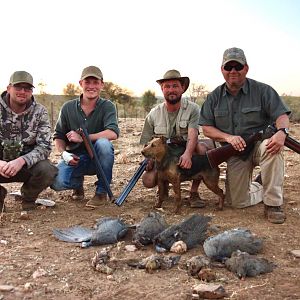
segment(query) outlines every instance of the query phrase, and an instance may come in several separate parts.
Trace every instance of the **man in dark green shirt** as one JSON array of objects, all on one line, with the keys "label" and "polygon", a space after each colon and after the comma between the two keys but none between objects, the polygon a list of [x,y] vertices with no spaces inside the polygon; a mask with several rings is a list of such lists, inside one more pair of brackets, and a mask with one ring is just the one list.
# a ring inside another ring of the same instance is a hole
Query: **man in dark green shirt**
[{"label": "man in dark green shirt", "polygon": [[[111,141],[117,139],[119,134],[115,105],[110,101],[99,97],[100,92],[104,85],[102,73],[100,69],[94,66],[89,66],[83,70],[79,83],[83,91],[82,95],[77,99],[66,102],[61,109],[54,133],[54,138],[56,149],[62,154],[62,159],[58,165],[59,172],[54,183],[51,187],[57,191],[73,189],[73,199],[84,199],[84,194],[83,185],[84,175],[96,175],[96,170],[95,165],[89,156],[84,146],[82,138],[76,131],[84,124],[89,133],[89,137],[94,145],[95,150],[109,184],[112,178],[112,171],[114,160],[114,149]],[[100,206],[103,201],[107,199],[107,193],[101,178],[98,178],[95,196],[87,202],[86,206],[93,207]]]},{"label": "man in dark green shirt", "polygon": [[[289,126],[289,117],[290,111],[273,88],[265,84],[246,77],[249,68],[243,50],[236,48],[229,48],[224,53],[221,71],[226,82],[214,90],[208,97],[201,108],[199,124],[203,127],[203,133],[212,139],[221,143],[230,143],[237,151],[244,151],[246,144],[244,138],[253,133],[266,128],[270,123],[275,123],[278,130],[270,139],[256,143],[254,148],[248,157],[234,156],[227,161],[226,192],[226,200],[235,207],[242,208],[264,201],[265,207],[265,216],[271,223],[284,223],[285,215],[281,207],[283,200],[284,161],[282,151]],[[253,168],[258,165],[261,167],[262,188],[251,183]]]}]

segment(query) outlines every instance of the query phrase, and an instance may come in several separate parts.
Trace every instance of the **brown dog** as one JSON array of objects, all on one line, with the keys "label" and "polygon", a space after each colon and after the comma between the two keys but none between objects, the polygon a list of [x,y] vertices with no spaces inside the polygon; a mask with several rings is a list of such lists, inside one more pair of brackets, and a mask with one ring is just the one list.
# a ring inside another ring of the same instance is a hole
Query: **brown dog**
[{"label": "brown dog", "polygon": [[223,209],[223,205],[225,196],[223,192],[219,187],[218,184],[220,172],[219,168],[212,169],[210,166],[206,155],[201,155],[195,154],[192,158],[192,169],[183,169],[178,166],[178,160],[185,150],[185,146],[176,144],[167,144],[167,139],[164,137],[156,137],[149,142],[142,151],[142,154],[147,158],[151,158],[155,160],[155,163],[158,174],[158,200],[155,206],[157,208],[161,207],[162,203],[168,196],[168,186],[171,182],[175,194],[176,204],[175,213],[179,213],[182,203],[180,185],[181,182],[195,179],[202,179],[207,187],[212,191],[219,196],[219,200],[218,205],[219,209]]}]

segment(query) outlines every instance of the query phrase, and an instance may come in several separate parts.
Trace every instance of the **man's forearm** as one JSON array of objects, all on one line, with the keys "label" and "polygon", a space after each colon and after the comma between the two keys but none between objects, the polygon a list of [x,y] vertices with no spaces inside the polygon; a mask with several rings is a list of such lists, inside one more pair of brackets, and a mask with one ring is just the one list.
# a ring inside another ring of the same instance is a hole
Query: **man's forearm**
[{"label": "man's forearm", "polygon": [[102,138],[107,138],[109,140],[116,140],[118,138],[117,134],[112,130],[109,129],[102,131],[98,133],[90,134],[89,135],[90,140],[93,142],[95,142],[97,139]]},{"label": "man's forearm", "polygon": [[225,133],[218,129],[212,126],[202,126],[203,134],[207,137],[215,141],[222,142],[226,142],[228,137],[230,136],[229,134]]}]

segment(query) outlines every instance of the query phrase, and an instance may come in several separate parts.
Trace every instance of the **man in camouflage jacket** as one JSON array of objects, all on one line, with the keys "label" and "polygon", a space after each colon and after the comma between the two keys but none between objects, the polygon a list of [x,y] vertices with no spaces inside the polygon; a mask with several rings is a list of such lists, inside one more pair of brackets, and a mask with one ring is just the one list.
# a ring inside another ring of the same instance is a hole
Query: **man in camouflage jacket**
[{"label": "man in camouflage jacket", "polygon": [[[6,91],[1,94],[0,102],[0,183],[19,182],[23,182],[21,189],[21,197],[23,209],[34,208],[34,202],[40,192],[52,184],[57,173],[57,168],[50,163],[48,159],[51,149],[51,133],[48,115],[46,108],[40,104],[37,103],[32,95],[33,85],[33,79],[31,75],[24,71],[17,71],[12,74]],[[0,185],[0,209],[3,208],[4,199],[7,193],[5,188]]]}]

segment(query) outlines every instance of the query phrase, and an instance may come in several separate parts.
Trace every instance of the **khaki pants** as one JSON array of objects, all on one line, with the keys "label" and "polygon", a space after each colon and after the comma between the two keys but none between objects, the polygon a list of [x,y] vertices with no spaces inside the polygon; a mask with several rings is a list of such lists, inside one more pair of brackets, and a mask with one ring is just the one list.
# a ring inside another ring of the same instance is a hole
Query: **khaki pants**
[{"label": "khaki pants", "polygon": [[[234,207],[239,208],[247,207],[258,203],[262,201],[267,205],[272,206],[280,206],[283,202],[283,191],[284,169],[284,160],[282,151],[277,154],[273,155],[266,153],[266,146],[267,140],[256,143],[255,148],[246,160],[243,160],[237,156],[230,158],[227,162],[226,187],[226,201]],[[251,182],[254,168],[256,166],[260,166],[263,186],[255,182]]]}]

